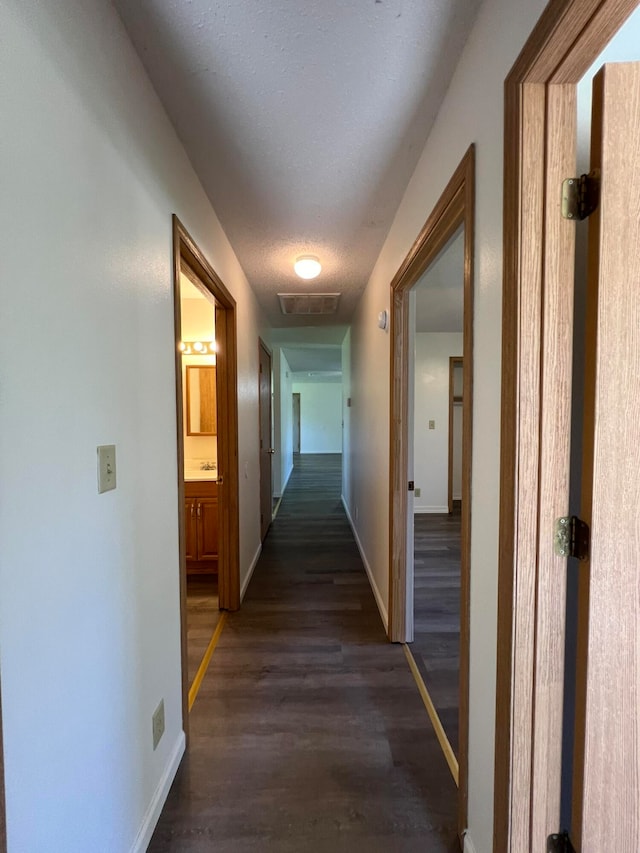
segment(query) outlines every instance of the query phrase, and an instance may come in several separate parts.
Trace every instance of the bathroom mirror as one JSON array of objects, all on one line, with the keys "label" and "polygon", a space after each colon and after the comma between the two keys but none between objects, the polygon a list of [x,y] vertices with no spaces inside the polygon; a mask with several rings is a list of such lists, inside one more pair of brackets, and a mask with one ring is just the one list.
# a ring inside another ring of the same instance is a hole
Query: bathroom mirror
[{"label": "bathroom mirror", "polygon": [[188,365],[186,369],[186,401],[187,435],[217,435],[216,407],[216,367],[211,365],[205,366]]}]

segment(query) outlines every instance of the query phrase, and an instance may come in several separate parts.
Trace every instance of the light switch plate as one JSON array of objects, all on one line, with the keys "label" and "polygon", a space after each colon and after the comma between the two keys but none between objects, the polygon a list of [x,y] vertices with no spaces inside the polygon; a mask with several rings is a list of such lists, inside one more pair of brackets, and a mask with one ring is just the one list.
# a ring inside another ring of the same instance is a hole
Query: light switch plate
[{"label": "light switch plate", "polygon": [[435,420],[429,420],[428,424],[428,428],[431,430],[434,430],[435,428]]},{"label": "light switch plate", "polygon": [[97,446],[98,468],[98,493],[103,493],[116,488],[116,449],[114,445]]}]

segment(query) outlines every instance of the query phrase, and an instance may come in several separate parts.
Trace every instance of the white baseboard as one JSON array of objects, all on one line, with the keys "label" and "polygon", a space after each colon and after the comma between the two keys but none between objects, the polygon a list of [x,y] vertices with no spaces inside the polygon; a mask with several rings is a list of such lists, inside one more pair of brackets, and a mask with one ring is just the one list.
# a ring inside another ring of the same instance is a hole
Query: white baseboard
[{"label": "white baseboard", "polygon": [[377,606],[386,632],[389,624],[388,613],[379,590],[372,573],[371,569],[348,508],[343,495],[340,497],[355,540],[372,589]]},{"label": "white baseboard", "polygon": [[425,514],[429,513],[438,514],[448,514],[448,506],[416,506],[414,503],[414,514]]},{"label": "white baseboard", "polygon": [[186,747],[186,741],[184,732],[180,732],[168,763],[163,773],[146,813],[141,827],[131,849],[132,853],[144,853],[147,849],[159,818]]},{"label": "white baseboard", "polygon": [[473,843],[467,829],[464,834],[464,840],[463,853],[476,853],[476,849]]},{"label": "white baseboard", "polygon": [[244,598],[247,589],[250,582],[261,553],[262,548],[262,544],[260,543],[255,554],[246,577],[244,581],[241,586],[240,595],[241,603]]}]

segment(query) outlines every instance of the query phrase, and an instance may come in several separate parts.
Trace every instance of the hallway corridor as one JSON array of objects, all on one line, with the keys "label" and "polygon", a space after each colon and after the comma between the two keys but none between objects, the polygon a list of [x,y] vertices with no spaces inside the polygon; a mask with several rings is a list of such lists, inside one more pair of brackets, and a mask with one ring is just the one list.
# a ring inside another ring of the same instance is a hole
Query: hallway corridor
[{"label": "hallway corridor", "polygon": [[457,792],[400,646],[389,644],[340,499],[340,455],[296,456],[296,466],[265,544],[240,613],[230,614],[190,717],[191,741],[148,850],[158,853],[249,853],[328,853],[332,851],[366,851],[372,853],[448,853],[459,850],[455,829]]}]

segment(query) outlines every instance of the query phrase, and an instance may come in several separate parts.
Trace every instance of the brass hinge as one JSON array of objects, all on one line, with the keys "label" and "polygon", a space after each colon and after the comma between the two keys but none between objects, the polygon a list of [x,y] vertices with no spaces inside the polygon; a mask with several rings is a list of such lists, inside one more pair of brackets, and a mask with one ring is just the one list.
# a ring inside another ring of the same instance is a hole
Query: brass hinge
[{"label": "brass hinge", "polygon": [[554,833],[548,836],[547,841],[547,853],[576,853],[567,832],[566,831],[561,833]]},{"label": "brass hinge", "polygon": [[585,220],[597,207],[599,202],[600,188],[600,177],[597,169],[588,174],[584,174],[579,177],[574,177],[564,180],[562,184],[562,203],[561,208],[563,217],[572,220]]},{"label": "brass hinge", "polygon": [[557,519],[555,524],[554,549],[556,555],[563,557],[571,556],[583,561],[588,560],[589,554],[590,531],[587,523],[575,516],[566,516]]}]

